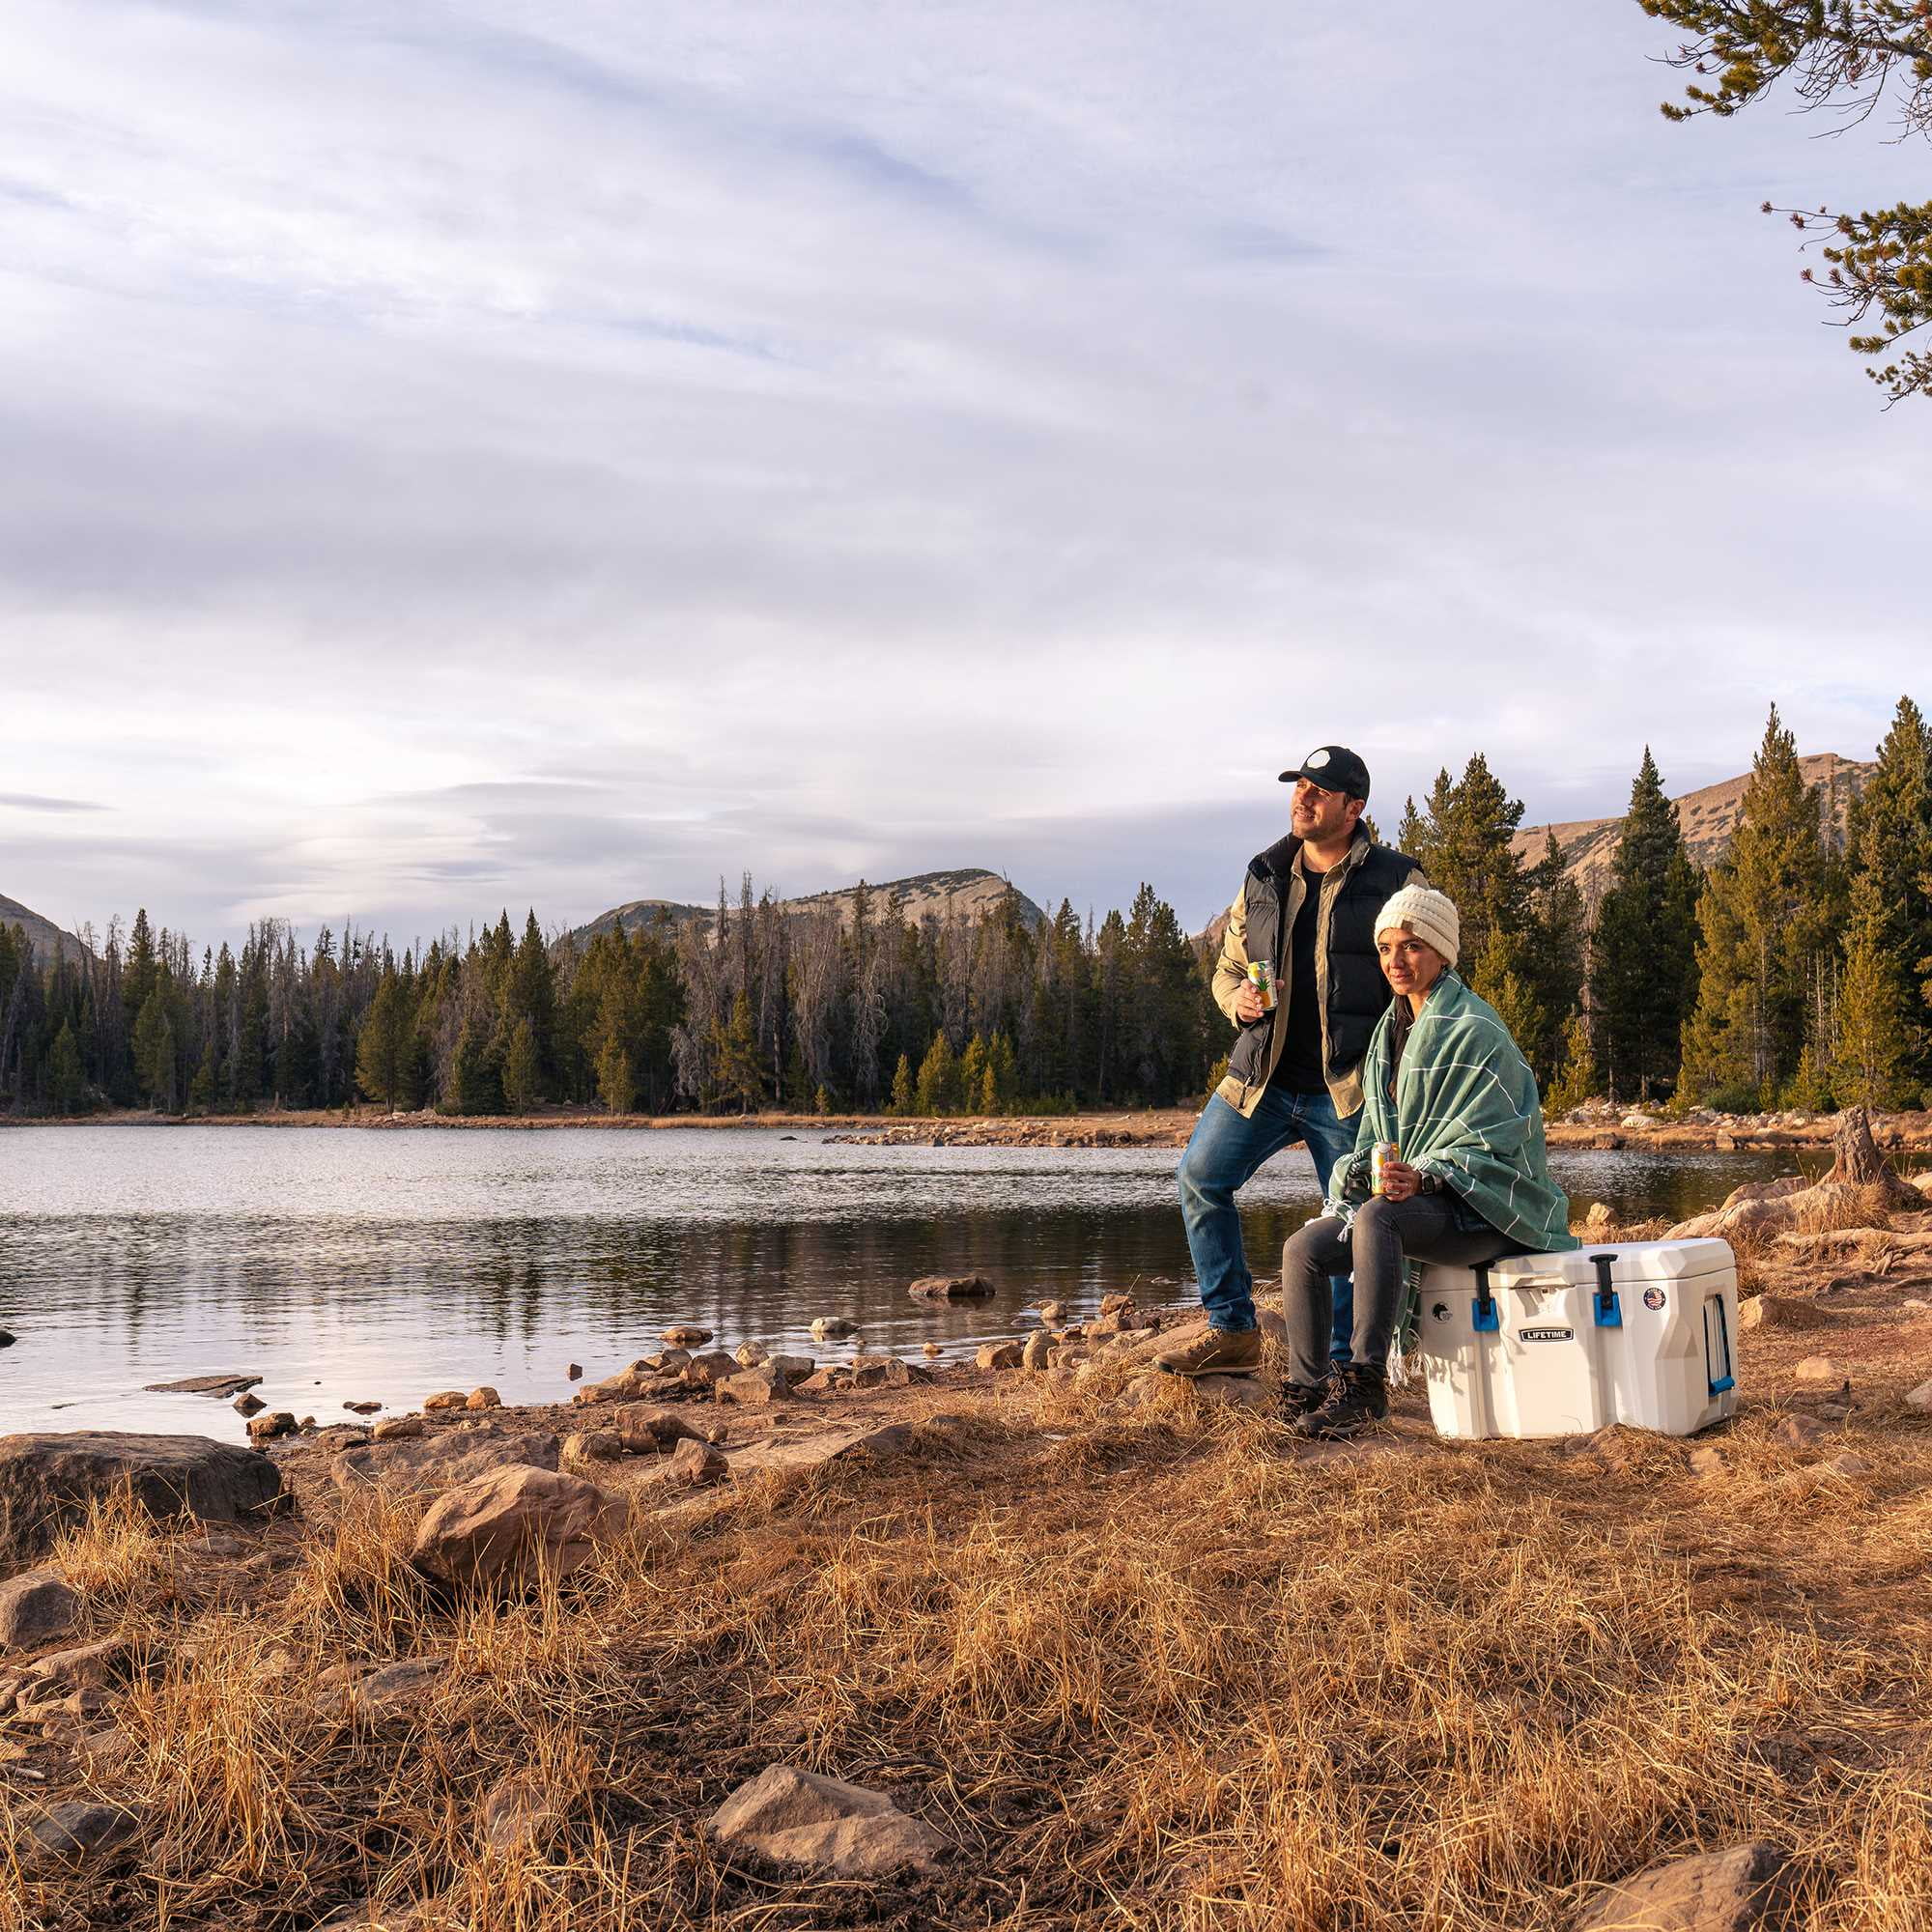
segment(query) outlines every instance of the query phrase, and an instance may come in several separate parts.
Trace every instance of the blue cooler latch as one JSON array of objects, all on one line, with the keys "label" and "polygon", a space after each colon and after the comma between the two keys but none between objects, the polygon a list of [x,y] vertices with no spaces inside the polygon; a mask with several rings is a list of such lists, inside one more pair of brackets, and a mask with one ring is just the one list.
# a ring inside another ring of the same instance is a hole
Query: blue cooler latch
[{"label": "blue cooler latch", "polygon": [[1611,1277],[1615,1257],[1607,1254],[1597,1254],[1589,1258],[1598,1279],[1594,1296],[1594,1318],[1597,1327],[1621,1327],[1623,1323],[1622,1312]]},{"label": "blue cooler latch", "polygon": [[1472,1304],[1473,1329],[1478,1333],[1495,1333],[1499,1331],[1499,1312],[1494,1299],[1489,1277],[1488,1264],[1477,1264],[1474,1268],[1478,1293]]}]

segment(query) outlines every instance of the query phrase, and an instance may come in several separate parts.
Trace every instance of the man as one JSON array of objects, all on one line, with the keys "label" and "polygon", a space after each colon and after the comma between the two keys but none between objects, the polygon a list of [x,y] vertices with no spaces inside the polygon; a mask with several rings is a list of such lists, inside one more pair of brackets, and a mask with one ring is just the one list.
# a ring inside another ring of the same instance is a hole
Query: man
[{"label": "man", "polygon": [[[1226,1076],[1208,1101],[1179,1167],[1179,1184],[1187,1236],[1209,1328],[1206,1335],[1155,1356],[1158,1368],[1179,1375],[1249,1372],[1260,1364],[1260,1338],[1235,1194],[1273,1154],[1299,1140],[1308,1146],[1324,1197],[1334,1163],[1352,1149],[1363,1096],[1356,1075],[1372,1031],[1391,996],[1376,952],[1375,917],[1394,892],[1422,877],[1417,860],[1374,842],[1359,822],[1369,796],[1371,776],[1360,757],[1343,746],[1323,746],[1280,779],[1294,785],[1290,834],[1253,860],[1231,910],[1213,980],[1215,1001],[1239,1031]],[[1350,1278],[1334,1278],[1333,1355],[1346,1361],[1353,1314]],[[1250,960],[1271,961],[1278,1003],[1270,1011],[1248,971]]]}]

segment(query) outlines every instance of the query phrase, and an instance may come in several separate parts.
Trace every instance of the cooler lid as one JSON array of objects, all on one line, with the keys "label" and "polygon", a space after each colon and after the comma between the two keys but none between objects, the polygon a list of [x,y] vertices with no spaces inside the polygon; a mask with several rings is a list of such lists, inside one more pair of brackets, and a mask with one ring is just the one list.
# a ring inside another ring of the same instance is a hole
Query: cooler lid
[{"label": "cooler lid", "polygon": [[1613,1257],[1612,1281],[1617,1284],[1688,1279],[1733,1270],[1735,1264],[1729,1244],[1719,1238],[1698,1238],[1673,1241],[1589,1244],[1564,1253],[1509,1257],[1492,1264],[1489,1275],[1494,1287],[1507,1287],[1518,1281],[1561,1279],[1566,1285],[1594,1286],[1598,1278],[1592,1257],[1606,1254]]}]

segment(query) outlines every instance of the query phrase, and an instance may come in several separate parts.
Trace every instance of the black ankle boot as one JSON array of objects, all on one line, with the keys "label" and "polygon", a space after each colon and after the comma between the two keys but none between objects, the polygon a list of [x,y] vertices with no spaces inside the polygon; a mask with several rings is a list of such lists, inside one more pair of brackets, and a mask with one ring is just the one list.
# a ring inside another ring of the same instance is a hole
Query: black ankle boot
[{"label": "black ankle boot", "polygon": [[1386,1373],[1381,1365],[1350,1365],[1331,1382],[1324,1404],[1300,1425],[1300,1433],[1317,1439],[1334,1439],[1351,1436],[1388,1415]]},{"label": "black ankle boot", "polygon": [[1332,1382],[1325,1380],[1318,1385],[1311,1387],[1291,1380],[1284,1383],[1282,1395],[1282,1418],[1290,1427],[1298,1429],[1307,1419],[1319,1411],[1328,1398]]}]

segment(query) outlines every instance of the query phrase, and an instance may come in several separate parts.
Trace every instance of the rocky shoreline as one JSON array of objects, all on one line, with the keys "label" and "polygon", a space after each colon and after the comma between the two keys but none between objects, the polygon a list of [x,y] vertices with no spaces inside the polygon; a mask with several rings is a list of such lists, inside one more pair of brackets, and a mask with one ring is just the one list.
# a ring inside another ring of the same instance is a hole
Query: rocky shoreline
[{"label": "rocky shoreline", "polygon": [[[686,1323],[549,1404],[507,1407],[489,1390],[429,1392],[413,1412],[316,1422],[255,1406],[255,1448],[101,1432],[0,1439],[0,1843],[22,1927],[412,1928],[811,1925],[834,1887],[845,1925],[1100,1927],[1124,1894],[1156,1925],[1198,1923],[1236,1896],[1272,1922],[1423,1923],[1460,1888],[1463,1918],[1537,1931],[1625,1922],[1662,1896],[1704,1912],[1659,1921],[1705,1932],[1775,1891],[1794,1926],[1906,1924],[1932,1799],[1916,1777],[1932,1622],[1899,1579],[1921,1566],[1932,1484],[1932,1205],[1789,1182],[1725,1204],[1749,1281],[1737,1420],[1691,1442],[1617,1430],[1559,1442],[1442,1443],[1412,1386],[1383,1431],[1346,1444],[1298,1442],[1276,1421],[1273,1372],[1177,1384],[1148,1361],[1194,1315],[1114,1295],[1082,1309],[1008,1307],[1009,1337],[962,1359],[874,1355],[828,1312],[808,1360]],[[1520,1764],[1567,1822],[1553,1839],[1489,1831],[1515,1773],[1463,1779],[1460,1762]],[[1305,1668],[1277,1640],[1284,1603],[1343,1641]],[[932,1276],[913,1295],[1002,1305],[997,1283]],[[1413,1866],[1377,1850],[1400,1818]],[[1172,1782],[1179,1765],[1216,1767],[1192,1790]]]}]

